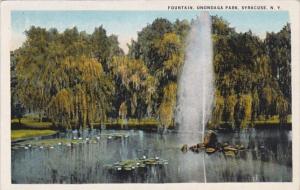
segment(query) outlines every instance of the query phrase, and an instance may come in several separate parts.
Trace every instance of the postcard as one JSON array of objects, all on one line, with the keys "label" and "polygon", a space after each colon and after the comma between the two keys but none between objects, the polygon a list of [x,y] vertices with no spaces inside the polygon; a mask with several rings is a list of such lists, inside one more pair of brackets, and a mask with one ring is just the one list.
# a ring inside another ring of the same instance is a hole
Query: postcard
[{"label": "postcard", "polygon": [[83,189],[109,188],[114,189],[180,189],[184,188],[195,189],[299,189],[299,110],[299,81],[299,2],[294,1],[124,1],[10,1],[1,3],[1,189]]}]

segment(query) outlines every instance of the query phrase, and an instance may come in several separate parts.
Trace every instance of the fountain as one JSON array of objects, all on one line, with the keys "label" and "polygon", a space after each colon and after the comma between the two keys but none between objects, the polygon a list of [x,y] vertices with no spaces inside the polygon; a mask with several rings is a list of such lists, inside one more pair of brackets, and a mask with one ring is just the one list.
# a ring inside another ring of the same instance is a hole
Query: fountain
[{"label": "fountain", "polygon": [[[212,60],[213,52],[211,34],[211,19],[208,12],[201,12],[199,17],[193,21],[187,41],[186,58],[179,81],[178,96],[178,103],[176,115],[176,121],[179,125],[179,132],[185,132],[200,133],[202,138],[202,142],[204,141],[205,127],[211,115],[214,96],[214,91],[213,78],[214,74]],[[181,140],[184,142],[199,141],[199,139],[195,139],[195,136],[183,136]],[[206,183],[205,165],[203,157],[204,176],[204,180]]]},{"label": "fountain", "polygon": [[194,132],[197,131],[202,133],[202,141],[204,137],[205,126],[209,119],[210,119],[214,95],[213,75],[214,75],[212,60],[212,55],[211,24],[210,15],[206,12],[202,12],[200,15],[192,24],[191,30],[187,40],[188,45],[186,49],[186,58],[179,81],[178,96],[178,103],[176,115],[176,120],[180,127],[180,131],[190,131]]}]

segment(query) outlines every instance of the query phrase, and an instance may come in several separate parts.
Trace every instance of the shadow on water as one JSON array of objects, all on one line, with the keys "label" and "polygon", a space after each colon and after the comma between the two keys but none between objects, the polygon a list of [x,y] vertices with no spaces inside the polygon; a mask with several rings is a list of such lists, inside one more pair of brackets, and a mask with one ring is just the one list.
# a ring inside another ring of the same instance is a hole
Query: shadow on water
[{"label": "shadow on water", "polygon": [[[135,130],[104,130],[100,131],[95,129],[90,131],[86,130],[78,133],[70,131],[64,133],[60,133],[51,137],[46,137],[49,139],[57,139],[57,143],[62,139],[82,139],[82,143],[78,143],[70,145],[53,145],[53,147],[34,147],[28,148],[12,145],[12,183],[19,183],[127,183],[159,183],[204,182],[202,157],[205,156],[205,165],[207,182],[283,182],[287,182],[292,180],[292,146],[291,131],[287,130],[268,129],[244,131],[228,133],[218,133],[219,142],[227,142],[230,144],[243,144],[248,149],[233,157],[224,155],[220,152],[209,155],[205,153],[195,154],[191,152],[183,153],[179,150],[183,143],[178,139],[187,139],[191,134],[185,133],[165,132],[162,136],[161,134]],[[151,165],[128,171],[112,171],[107,169],[108,165],[124,160],[133,160],[143,158],[159,157],[168,161],[167,165]],[[186,143],[193,144],[198,142],[191,141]],[[39,141],[42,140],[38,138],[32,141]],[[94,142],[95,137],[99,137]]]}]

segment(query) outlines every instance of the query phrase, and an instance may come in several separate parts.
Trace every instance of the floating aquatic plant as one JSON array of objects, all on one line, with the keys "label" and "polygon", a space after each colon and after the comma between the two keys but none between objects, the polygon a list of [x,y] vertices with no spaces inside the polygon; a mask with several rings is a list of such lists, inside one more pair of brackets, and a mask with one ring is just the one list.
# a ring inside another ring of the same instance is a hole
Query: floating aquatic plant
[{"label": "floating aquatic plant", "polygon": [[208,154],[212,154],[216,152],[223,152],[225,156],[234,156],[238,154],[238,152],[243,151],[244,151],[247,149],[243,146],[245,145],[230,145],[227,143],[220,144],[220,143],[213,147],[207,146],[206,148],[205,146],[200,144],[194,145],[190,147],[189,148],[186,144],[181,147],[181,151],[185,153],[186,152],[189,150],[195,153],[200,153],[198,152],[204,151]]},{"label": "floating aquatic plant", "polygon": [[144,155],[143,157],[139,159],[129,160],[122,160],[124,161],[117,162],[112,165],[107,165],[107,167],[109,170],[116,171],[130,171],[135,170],[139,168],[144,168],[147,166],[158,166],[167,165],[169,161],[161,159],[158,157],[150,158],[146,158]]},{"label": "floating aquatic plant", "polygon": [[27,150],[34,148],[38,148],[40,149],[47,148],[52,149],[58,146],[64,146],[71,147],[80,144],[87,144],[85,143],[91,144],[95,144],[99,143],[102,138],[100,137],[105,137],[110,140],[111,139],[120,139],[127,138],[130,136],[126,133],[111,133],[109,134],[103,134],[96,136],[83,138],[83,137],[62,138],[49,139],[37,140],[29,140],[13,144],[11,148],[13,149],[11,150],[17,150],[21,148]]}]

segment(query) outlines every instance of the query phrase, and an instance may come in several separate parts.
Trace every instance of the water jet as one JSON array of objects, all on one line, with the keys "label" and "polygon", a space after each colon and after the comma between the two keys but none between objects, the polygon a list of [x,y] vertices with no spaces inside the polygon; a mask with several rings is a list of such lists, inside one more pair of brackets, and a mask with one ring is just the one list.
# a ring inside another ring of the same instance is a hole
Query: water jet
[{"label": "water jet", "polygon": [[[211,18],[208,12],[201,12],[199,16],[192,23],[191,29],[187,39],[186,57],[179,80],[178,97],[178,103],[176,115],[176,119],[179,126],[179,131],[189,131],[196,132],[200,131],[202,140],[204,142],[205,127],[210,118],[212,110],[212,106],[214,98],[214,88],[213,81],[214,75],[212,58],[213,54],[211,34]],[[196,136],[184,136],[182,140],[183,142],[192,141],[199,141],[199,139],[194,139]],[[205,159],[203,153],[204,182],[206,182]]]}]

